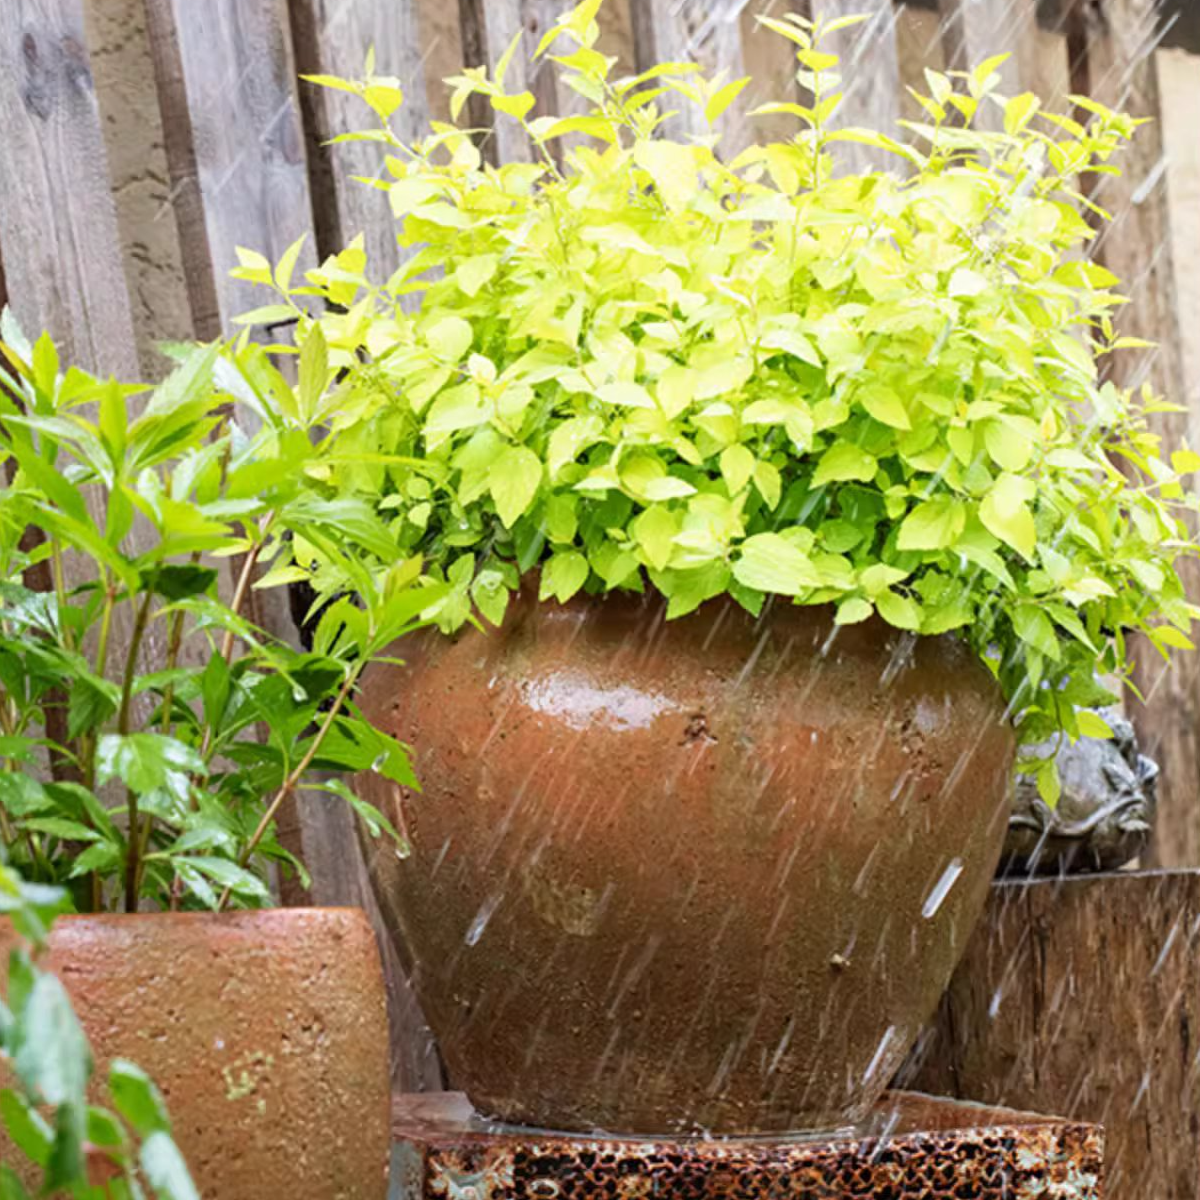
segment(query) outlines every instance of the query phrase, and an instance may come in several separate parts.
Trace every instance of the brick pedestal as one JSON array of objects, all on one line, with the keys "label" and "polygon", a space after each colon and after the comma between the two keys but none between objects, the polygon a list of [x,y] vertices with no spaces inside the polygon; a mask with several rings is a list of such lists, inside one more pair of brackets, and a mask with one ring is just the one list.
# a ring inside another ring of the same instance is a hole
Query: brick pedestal
[{"label": "brick pedestal", "polygon": [[891,1093],[861,1130],[833,1135],[719,1139],[564,1134],[489,1124],[476,1116],[462,1095],[399,1096],[395,1104],[391,1200],[720,1200],[1052,1200],[1100,1200],[1103,1135],[1098,1126],[904,1093]]}]

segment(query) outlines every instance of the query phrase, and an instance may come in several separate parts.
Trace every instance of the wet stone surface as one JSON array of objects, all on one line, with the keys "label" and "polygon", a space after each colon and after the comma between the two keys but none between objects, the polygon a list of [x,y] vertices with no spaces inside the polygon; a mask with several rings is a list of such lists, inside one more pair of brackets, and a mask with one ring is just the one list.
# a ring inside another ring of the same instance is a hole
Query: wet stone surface
[{"label": "wet stone surface", "polygon": [[903,1093],[887,1094],[862,1130],[821,1136],[783,1136],[755,1139],[652,1138],[566,1134],[487,1124],[475,1117],[461,1095],[398,1096],[394,1110],[391,1200],[633,1200],[643,1197],[669,1197],[673,1200],[951,1200],[1100,1200],[1103,1135],[1097,1126]]}]

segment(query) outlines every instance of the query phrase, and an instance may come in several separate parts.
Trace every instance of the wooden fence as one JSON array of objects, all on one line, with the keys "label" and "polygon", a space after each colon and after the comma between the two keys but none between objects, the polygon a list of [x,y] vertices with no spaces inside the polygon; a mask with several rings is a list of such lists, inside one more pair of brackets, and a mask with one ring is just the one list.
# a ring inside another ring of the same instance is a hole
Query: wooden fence
[{"label": "wooden fence", "polygon": [[[145,255],[143,221],[130,219],[129,187],[112,179],[108,165],[131,110],[125,91],[139,84],[138,51],[123,45],[123,74],[97,94],[96,30],[116,20],[144,38],[155,112],[139,111],[131,135],[140,152],[152,157],[161,127],[168,175],[160,189],[177,244],[189,333],[212,338],[257,301],[228,276],[238,244],[275,256],[304,233],[311,262],[364,231],[377,270],[386,271],[397,253],[385,197],[347,180],[378,171],[368,146],[327,146],[328,137],[358,119],[342,97],[298,84],[298,72],[356,73],[373,45],[379,72],[400,76],[409,97],[401,118],[413,130],[445,106],[444,93],[426,78],[459,65],[456,55],[492,63],[519,28],[531,48],[568,0],[88,0],[0,0],[0,284],[27,330],[51,329],[74,362],[127,377],[156,371],[148,340],[159,306]],[[919,82],[922,65],[961,67],[997,52],[1012,52],[1003,72],[1009,90],[1083,91],[1140,115],[1160,116],[1159,12],[1153,0],[1060,0],[1052,11],[1037,0],[942,0],[936,12],[898,8],[889,0],[812,0],[820,13],[869,12],[870,23],[837,36],[848,63],[844,121],[886,123],[905,112],[904,82]],[[1119,218],[1097,251],[1125,280],[1134,302],[1122,312],[1125,331],[1158,339],[1159,350],[1127,358],[1120,371],[1126,382],[1149,376],[1171,396],[1186,396],[1167,190],[1173,175],[1164,153],[1162,121],[1142,130],[1122,178],[1107,181],[1100,201]],[[788,46],[754,26],[755,14],[789,8],[782,0],[608,0],[601,14],[604,42],[629,51],[635,67],[664,58],[696,58],[708,68],[752,73],[754,82],[725,121],[724,135],[734,146],[748,135],[747,111],[756,99],[792,88]],[[1200,864],[1200,659],[1199,655],[1167,674],[1149,655],[1139,665],[1139,682],[1151,701],[1138,720],[1166,778],[1157,857],[1162,863]],[[314,899],[363,901],[358,858],[345,817],[332,809],[304,807],[297,834],[314,871]],[[435,1085],[439,1072],[428,1042],[415,1033],[398,1041],[397,1078],[406,1087]],[[529,156],[520,128],[502,121],[486,148],[493,160]],[[527,81],[547,111],[570,104],[543,67]],[[416,1017],[395,971],[394,1017],[414,1031]],[[1159,418],[1165,434],[1184,436],[1191,413]],[[1200,59],[1194,59],[1195,88],[1178,102],[1200,110]],[[1182,218],[1185,232],[1200,225],[1200,196]]]}]

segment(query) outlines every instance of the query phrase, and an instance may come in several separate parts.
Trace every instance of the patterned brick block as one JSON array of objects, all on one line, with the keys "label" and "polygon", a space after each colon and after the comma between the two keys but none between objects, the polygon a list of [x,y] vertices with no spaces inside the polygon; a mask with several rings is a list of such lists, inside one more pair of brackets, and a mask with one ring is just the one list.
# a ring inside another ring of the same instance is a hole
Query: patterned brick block
[{"label": "patterned brick block", "polygon": [[477,1117],[462,1095],[397,1096],[394,1112],[391,1200],[682,1200],[1085,1200],[1100,1200],[1103,1135],[1098,1126],[905,1093],[890,1093],[862,1129],[826,1135],[719,1139],[563,1134],[491,1124]]}]

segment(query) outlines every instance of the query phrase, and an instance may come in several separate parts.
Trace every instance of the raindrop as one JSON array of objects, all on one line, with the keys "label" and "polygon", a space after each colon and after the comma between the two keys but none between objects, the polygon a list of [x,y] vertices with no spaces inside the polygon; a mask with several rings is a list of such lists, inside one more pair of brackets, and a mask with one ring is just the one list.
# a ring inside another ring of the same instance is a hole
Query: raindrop
[{"label": "raindrop", "polygon": [[922,916],[926,919],[932,919],[938,911],[952,887],[964,869],[962,860],[956,857],[951,862],[927,898],[922,911]]},{"label": "raindrop", "polygon": [[994,1020],[998,1014],[1002,1003],[1004,992],[1003,984],[997,987],[993,995],[989,1004],[988,1013],[989,1019]]},{"label": "raindrop", "polygon": [[895,1026],[888,1026],[863,1077],[864,1087],[868,1084],[875,1075],[884,1059],[886,1053],[896,1032]]},{"label": "raindrop", "polygon": [[471,924],[465,937],[466,945],[473,947],[479,942],[491,918],[499,905],[501,897],[495,896],[488,899],[479,910]]}]

